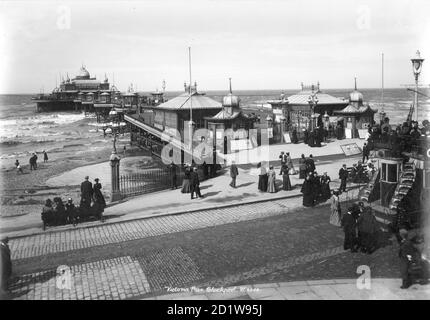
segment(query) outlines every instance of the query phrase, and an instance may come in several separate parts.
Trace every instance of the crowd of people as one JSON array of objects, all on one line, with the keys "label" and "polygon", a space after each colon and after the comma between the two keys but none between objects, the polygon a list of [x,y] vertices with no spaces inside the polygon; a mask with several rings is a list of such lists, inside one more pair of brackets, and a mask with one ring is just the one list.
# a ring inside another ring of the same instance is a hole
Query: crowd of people
[{"label": "crowd of people", "polygon": [[427,120],[422,121],[422,126],[420,127],[418,121],[408,121],[396,126],[394,130],[390,124],[389,118],[385,118],[381,124],[376,124],[367,130],[369,131],[368,145],[369,149],[373,149],[376,143],[382,143],[389,144],[391,149],[395,154],[399,154],[404,151],[410,152],[414,146],[420,146],[419,138],[422,136],[430,136],[430,122]]},{"label": "crowd of people", "polygon": [[301,191],[303,194],[303,206],[308,207],[312,207],[319,203],[326,202],[330,197],[331,193],[330,186],[331,178],[327,174],[327,172],[324,172],[323,175],[318,175],[317,171],[309,172],[304,181],[302,185]]},{"label": "crowd of people", "polygon": [[61,197],[54,197],[53,200],[47,199],[42,210],[42,220],[44,223],[44,227],[47,225],[56,225],[71,224],[76,225],[79,221],[85,217],[93,216],[102,218],[102,214],[106,205],[105,199],[101,191],[102,186],[98,178],[95,179],[94,185],[89,181],[89,177],[87,175],[81,185],[81,198],[79,207],[76,207],[72,198],[69,197],[65,205]]},{"label": "crowd of people", "polygon": [[200,187],[200,181],[198,173],[198,170],[196,166],[184,165],[184,175],[181,190],[182,193],[190,193],[191,195],[191,199],[200,198],[204,198],[201,194]]},{"label": "crowd of people", "polygon": [[[378,248],[378,237],[380,229],[376,219],[370,207],[365,207],[363,201],[348,208],[347,212],[344,214],[341,213],[340,209],[335,213],[338,214],[339,220],[329,219],[331,224],[342,227],[345,235],[344,242],[344,249],[353,252],[362,251],[360,252],[371,254]],[[332,206],[332,216],[335,214]]]},{"label": "crowd of people", "polygon": [[[29,159],[29,163],[30,171],[37,170],[38,165],[37,163],[38,157],[36,152],[33,152],[30,158]],[[20,163],[18,159],[16,159],[14,164],[17,174],[22,174],[24,173],[23,168]],[[48,160],[48,155],[46,151],[45,150],[41,153],[43,153],[43,160],[45,164]]]}]

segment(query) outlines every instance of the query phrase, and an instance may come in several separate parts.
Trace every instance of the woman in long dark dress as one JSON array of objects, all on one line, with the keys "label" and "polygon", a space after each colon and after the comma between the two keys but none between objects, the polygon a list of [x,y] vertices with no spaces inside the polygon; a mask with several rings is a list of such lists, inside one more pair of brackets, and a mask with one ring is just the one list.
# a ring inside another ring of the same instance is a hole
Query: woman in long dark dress
[{"label": "woman in long dark dress", "polygon": [[291,140],[293,144],[297,144],[298,142],[298,140],[297,131],[295,127],[292,132],[292,136]]},{"label": "woman in long dark dress", "polygon": [[287,164],[283,164],[281,168],[281,173],[283,177],[283,190],[288,191],[292,189],[292,188],[289,176],[289,167]]},{"label": "woman in long dark dress", "polygon": [[263,191],[263,177],[261,169],[261,162],[257,164],[258,176],[259,177],[258,182],[258,189],[259,191]]},{"label": "woman in long dark dress", "polygon": [[306,177],[306,168],[307,170],[306,161],[304,154],[302,154],[300,159],[299,160],[299,179],[305,179]]},{"label": "woman in long dark dress", "polygon": [[268,179],[267,172],[265,167],[259,163],[259,167],[258,165],[259,171],[259,180],[258,189],[263,192],[265,192],[267,191],[268,183]]},{"label": "woman in long dark dress", "polygon": [[312,183],[309,176],[308,176],[303,183],[301,190],[301,191],[303,194],[303,206],[310,207],[314,205],[314,201],[313,188]]},{"label": "woman in long dark dress", "polygon": [[93,187],[93,198],[95,203],[99,204],[101,209],[103,210],[106,206],[106,203],[103,195],[101,191],[102,187],[101,183],[100,183],[98,178],[96,178]]},{"label": "woman in long dark dress", "polygon": [[181,190],[181,193],[190,193],[190,169],[187,165],[184,169],[184,177]]},{"label": "woman in long dark dress", "polygon": [[331,179],[327,174],[327,172],[324,172],[324,173],[320,180],[321,182],[321,200],[322,202],[326,202],[329,198],[330,199],[331,194],[330,185]]}]

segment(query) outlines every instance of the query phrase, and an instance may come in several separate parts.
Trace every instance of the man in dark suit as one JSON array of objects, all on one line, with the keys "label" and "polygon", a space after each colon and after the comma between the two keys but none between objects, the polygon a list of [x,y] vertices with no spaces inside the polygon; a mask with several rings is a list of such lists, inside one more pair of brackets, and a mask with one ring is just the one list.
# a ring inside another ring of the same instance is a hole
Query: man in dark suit
[{"label": "man in dark suit", "polygon": [[237,177],[239,173],[238,174],[238,169],[234,161],[233,161],[231,166],[230,169],[230,175],[232,179],[231,183],[230,184],[231,187],[236,188],[236,177]]},{"label": "man in dark suit", "polygon": [[89,207],[91,203],[91,201],[93,194],[93,189],[92,184],[93,183],[89,182],[89,178],[90,177],[86,176],[84,181],[81,184],[81,206],[83,205]]},{"label": "man in dark suit", "polygon": [[196,193],[196,197],[202,198],[202,196],[200,192],[199,184],[200,184],[198,175],[197,170],[197,168],[194,168],[190,175],[190,183],[191,199],[194,199],[194,193]]},{"label": "man in dark suit", "polygon": [[409,267],[412,261],[412,258],[414,254],[415,250],[411,242],[408,238],[408,231],[402,228],[399,232],[401,240],[399,250],[400,265],[400,269],[402,280],[402,284],[401,289],[406,289],[412,285],[412,281],[411,277],[409,273]]},{"label": "man in dark suit", "polygon": [[0,251],[1,255],[0,264],[1,264],[0,269],[0,297],[2,300],[8,298],[8,283],[12,273],[11,251],[8,244],[9,240],[9,237],[5,237],[0,240]]},{"label": "man in dark suit", "polygon": [[340,189],[338,189],[342,192],[346,192],[346,187],[348,175],[348,171],[345,163],[342,167],[339,171],[339,177],[341,181]]},{"label": "man in dark suit", "polygon": [[171,165],[170,165],[171,183],[171,189],[173,190],[177,189],[177,165],[172,161]]},{"label": "man in dark suit", "polygon": [[345,236],[344,241],[344,250],[346,250],[350,249],[352,253],[357,251],[356,245],[357,246],[356,226],[356,222],[353,216],[352,215],[352,208],[349,208],[346,214],[344,214],[341,220],[341,224],[343,228]]},{"label": "man in dark suit", "polygon": [[311,154],[308,156],[310,157],[305,160],[305,161],[307,169],[307,173],[311,172],[312,173],[314,172],[316,168],[315,163],[313,159],[313,155]]},{"label": "man in dark suit", "polygon": [[365,163],[365,159],[367,161],[369,159],[369,155],[370,151],[368,146],[367,143],[364,143],[362,153],[362,162]]}]

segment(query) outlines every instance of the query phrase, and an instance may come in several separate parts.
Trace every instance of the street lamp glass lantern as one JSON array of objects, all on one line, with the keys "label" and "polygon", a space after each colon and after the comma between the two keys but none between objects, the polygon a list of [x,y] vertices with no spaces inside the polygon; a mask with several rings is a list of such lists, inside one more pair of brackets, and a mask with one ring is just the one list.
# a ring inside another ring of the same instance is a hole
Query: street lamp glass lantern
[{"label": "street lamp glass lantern", "polygon": [[423,60],[420,56],[420,52],[418,50],[416,53],[416,57],[412,59],[411,59],[413,70],[414,75],[416,75],[416,76],[420,74],[422,67],[422,66],[424,59]]},{"label": "street lamp glass lantern", "polygon": [[383,122],[385,118],[386,114],[383,110],[380,112],[380,121]]}]

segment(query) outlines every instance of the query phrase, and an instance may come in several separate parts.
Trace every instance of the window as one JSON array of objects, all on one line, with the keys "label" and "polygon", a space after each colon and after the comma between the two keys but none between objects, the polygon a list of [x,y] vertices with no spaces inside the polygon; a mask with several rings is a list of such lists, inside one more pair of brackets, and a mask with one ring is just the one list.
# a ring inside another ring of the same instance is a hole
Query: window
[{"label": "window", "polygon": [[387,164],[383,163],[382,165],[381,180],[386,181],[387,179],[386,174],[386,170]]},{"label": "window", "polygon": [[387,171],[387,181],[390,182],[397,182],[397,176],[398,178],[397,169],[397,164],[388,164]]}]

